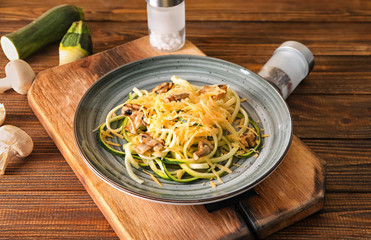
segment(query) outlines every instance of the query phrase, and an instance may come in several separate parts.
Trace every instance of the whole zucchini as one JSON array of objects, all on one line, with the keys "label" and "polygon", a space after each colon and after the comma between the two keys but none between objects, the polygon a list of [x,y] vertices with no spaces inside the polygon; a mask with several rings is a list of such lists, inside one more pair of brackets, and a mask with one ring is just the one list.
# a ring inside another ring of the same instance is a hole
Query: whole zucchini
[{"label": "whole zucchini", "polygon": [[1,45],[5,55],[9,60],[24,59],[42,47],[53,42],[60,41],[73,22],[81,20],[84,18],[83,10],[77,6],[65,4],[64,5],[60,5],[50,9],[35,20],[29,24],[21,28],[14,32],[1,37]]}]

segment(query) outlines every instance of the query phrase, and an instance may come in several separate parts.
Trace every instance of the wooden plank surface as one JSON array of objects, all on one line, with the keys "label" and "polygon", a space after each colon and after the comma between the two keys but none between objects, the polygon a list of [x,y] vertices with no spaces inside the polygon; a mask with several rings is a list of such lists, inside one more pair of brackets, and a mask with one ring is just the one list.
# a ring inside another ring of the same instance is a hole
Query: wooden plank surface
[{"label": "wooden plank surface", "polygon": [[[326,187],[327,195],[324,210],[267,238],[270,239],[367,239],[371,235],[369,222],[371,182],[371,142],[367,122],[358,120],[361,110],[353,114],[350,109],[357,108],[370,98],[371,74],[371,52],[370,37],[371,19],[369,1],[309,1],[305,3],[299,0],[246,2],[234,1],[189,0],[186,5],[187,15],[187,38],[195,44],[207,55],[234,62],[257,72],[282,41],[297,40],[307,45],[315,55],[316,65],[309,77],[300,84],[288,101],[291,113],[299,117],[294,119],[295,133],[315,152],[327,162]],[[20,164],[16,163],[9,165],[9,174],[0,178],[0,215],[0,227],[0,239],[23,239],[27,236],[39,236],[32,239],[87,239],[117,239],[112,229],[98,232],[88,226],[91,218],[100,219],[96,225],[110,227],[88,195],[54,144],[28,106],[26,97],[10,91],[0,95],[0,102],[4,102],[9,112],[6,123],[23,127],[35,141],[35,152]],[[92,29],[95,54],[146,35],[147,29],[144,2],[140,0],[126,1],[79,1],[62,2],[79,4],[88,9],[87,20]],[[30,22],[39,14],[62,1],[39,0],[32,1],[14,0],[0,1],[0,35],[11,32]],[[53,44],[27,59],[37,73],[58,64],[57,44]],[[32,209],[51,206],[40,200],[50,194],[67,196],[51,208],[48,215],[22,210],[27,206]],[[321,127],[317,125],[318,117],[312,118],[312,111],[306,111],[306,106],[315,102],[319,107],[328,106],[327,99],[333,107],[326,113],[328,121],[321,121]],[[76,230],[58,231],[59,219],[70,220]],[[346,105],[351,125],[342,124],[336,120]],[[81,195],[82,201],[73,205],[69,211],[60,211],[67,201]],[[4,68],[8,60],[0,50],[0,70]],[[73,221],[70,214],[75,211],[82,211],[80,221]],[[361,118],[371,117],[369,106],[365,106]],[[5,211],[17,200],[19,204],[17,210]],[[35,191],[39,194],[33,201],[30,193]],[[342,133],[334,137],[334,127]],[[24,205],[18,200],[17,194],[23,198]],[[352,129],[357,129],[357,133],[352,135]],[[1,70],[0,78],[6,76]],[[89,203],[80,209],[85,202]],[[362,95],[364,99],[357,100]],[[53,214],[58,217],[50,218]]]},{"label": "wooden plank surface", "polygon": [[239,203],[240,210],[246,214],[246,220],[259,238],[264,238],[279,230],[299,221],[308,216],[322,209],[324,204],[325,190],[325,163],[320,159],[298,138],[294,134],[291,146],[285,158],[278,168],[264,181],[254,188],[258,196],[244,199]]},{"label": "wooden plank surface", "polygon": [[[346,22],[366,22],[371,20],[371,3],[368,1],[351,1],[339,0],[335,2],[324,2],[320,0],[316,0],[305,2],[298,2],[291,0],[286,0],[278,1],[270,0],[257,3],[243,0],[225,1],[220,0],[214,1],[209,1],[187,0],[187,19],[193,21],[294,21],[317,22],[331,21]],[[42,1],[26,2],[22,0],[4,0],[1,4],[4,6],[0,12],[6,18],[10,20],[19,20],[19,16],[25,15],[23,19],[32,20],[47,10],[55,5],[64,3],[77,4],[85,9],[86,17],[94,21],[122,21],[137,20],[146,21],[145,1],[134,1],[124,0],[119,2],[115,1],[98,1],[94,4],[88,0],[79,0],[78,2],[70,0],[64,1],[59,0],[53,1]],[[24,11],[20,11],[18,6],[22,4]]]}]

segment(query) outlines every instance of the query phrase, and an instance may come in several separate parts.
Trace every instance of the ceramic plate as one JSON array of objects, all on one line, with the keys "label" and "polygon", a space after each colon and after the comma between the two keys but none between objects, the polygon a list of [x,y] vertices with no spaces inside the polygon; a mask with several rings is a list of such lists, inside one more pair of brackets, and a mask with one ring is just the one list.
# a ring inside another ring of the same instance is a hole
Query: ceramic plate
[{"label": "ceramic plate", "polygon": [[[288,108],[280,94],[268,83],[256,74],[238,65],[218,59],[208,57],[188,55],[171,55],[150,58],[131,63],[120,67],[107,74],[97,81],[84,95],[76,111],[74,126],[76,140],[80,152],[87,165],[104,181],[121,191],[134,196],[152,201],[173,204],[204,204],[224,200],[246,191],[265,179],[280,163],[288,150],[292,137],[292,124]],[[91,132],[99,125],[105,121],[105,117],[112,108],[126,101],[128,94],[134,88],[150,90],[163,82],[170,82],[171,75],[176,75],[197,85],[226,84],[238,93],[240,97],[248,99],[241,105],[253,119],[259,122],[259,126],[264,129],[263,133],[270,136],[263,139],[264,147],[257,158],[238,159],[234,162],[241,166],[234,165],[230,168],[234,171],[222,177],[224,184],[217,184],[216,188],[211,187],[208,180],[200,180],[190,183],[178,183],[161,179],[162,187],[155,183],[149,175],[139,170],[135,170],[136,174],[145,181],[141,185],[129,177],[123,164],[123,160],[102,148],[96,138],[96,133]]]}]

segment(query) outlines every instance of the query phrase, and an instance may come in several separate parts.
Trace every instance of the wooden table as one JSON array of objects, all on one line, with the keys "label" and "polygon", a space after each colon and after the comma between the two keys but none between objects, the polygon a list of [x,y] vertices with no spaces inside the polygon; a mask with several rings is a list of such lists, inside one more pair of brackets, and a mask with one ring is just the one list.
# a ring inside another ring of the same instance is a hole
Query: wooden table
[{"label": "wooden table", "polygon": [[[236,63],[257,72],[282,42],[289,40],[296,40],[308,46],[315,56],[316,64],[313,71],[299,86],[287,100],[293,119],[294,133],[310,147],[316,154],[327,162],[325,209],[268,237],[268,239],[362,239],[371,238],[371,45],[371,2],[350,0],[314,1],[285,0],[277,1],[213,0],[186,0],[187,38],[207,55]],[[22,128],[33,138],[35,145],[33,153],[26,159],[9,163],[5,176],[0,177],[0,239],[118,239],[115,233],[73,172],[30,108],[25,95],[19,95],[12,90],[0,95],[0,103],[4,103],[7,110],[6,124],[11,124]],[[147,35],[146,5],[144,0],[118,1],[109,0],[51,1],[1,0],[0,5],[0,35],[12,32],[30,22],[51,7],[64,3],[76,4],[84,9],[87,22],[91,28],[95,54]],[[27,62],[32,66],[36,73],[58,65],[58,43],[47,47],[28,58]],[[0,51],[0,77],[6,77],[3,70],[8,60]]]}]

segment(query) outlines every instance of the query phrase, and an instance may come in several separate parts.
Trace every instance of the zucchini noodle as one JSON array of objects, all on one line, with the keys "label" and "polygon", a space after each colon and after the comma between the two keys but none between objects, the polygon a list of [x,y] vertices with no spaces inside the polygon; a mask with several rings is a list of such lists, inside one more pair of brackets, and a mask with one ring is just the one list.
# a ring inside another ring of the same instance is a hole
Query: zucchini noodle
[{"label": "zucchini noodle", "polygon": [[118,156],[124,158],[124,165],[129,176],[140,184],[144,182],[135,172],[133,168],[140,169],[144,172],[151,175],[155,182],[162,186],[150,171],[165,180],[187,183],[200,179],[217,180],[222,183],[221,176],[232,172],[231,167],[235,157],[246,158],[258,154],[262,144],[262,137],[258,125],[250,118],[245,110],[241,108],[241,100],[237,93],[225,85],[219,85],[201,86],[193,85],[177,76],[173,76],[170,83],[164,83],[150,91],[134,88],[127,101],[113,108],[107,115],[104,123],[97,128],[97,138],[105,149]]}]

